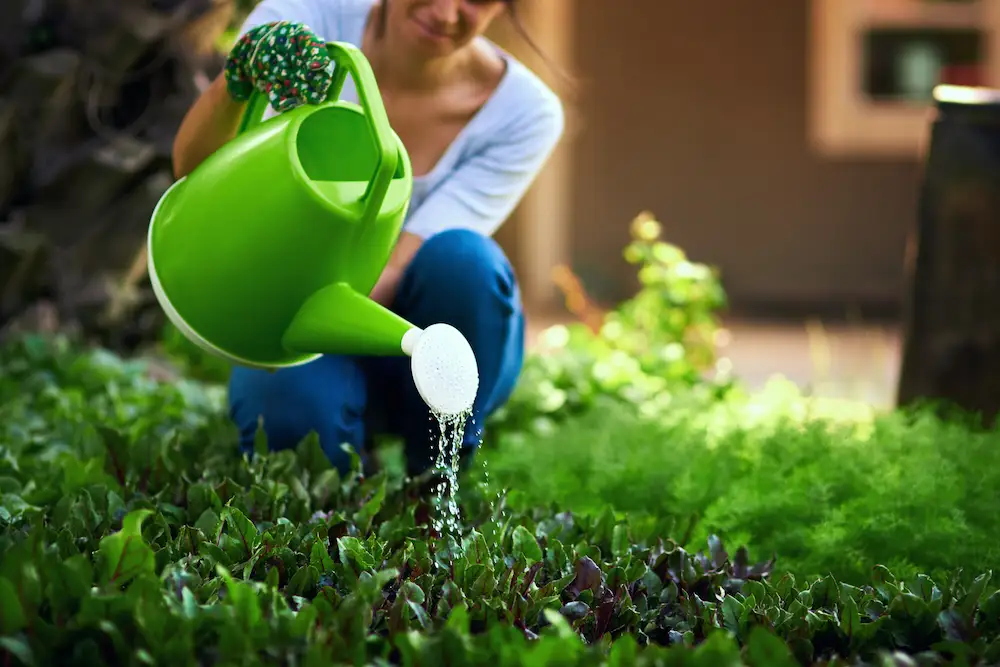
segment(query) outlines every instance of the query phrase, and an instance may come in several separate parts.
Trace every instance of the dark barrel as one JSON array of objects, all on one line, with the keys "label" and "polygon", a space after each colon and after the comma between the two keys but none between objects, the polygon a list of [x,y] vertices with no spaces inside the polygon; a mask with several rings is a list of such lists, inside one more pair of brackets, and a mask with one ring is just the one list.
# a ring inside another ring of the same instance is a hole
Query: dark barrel
[{"label": "dark barrel", "polygon": [[899,405],[930,401],[977,413],[991,423],[1000,410],[1000,90],[941,85],[933,92],[937,114],[930,128],[930,138],[919,195],[918,214],[907,264],[907,291],[904,310],[902,363],[897,398]]}]

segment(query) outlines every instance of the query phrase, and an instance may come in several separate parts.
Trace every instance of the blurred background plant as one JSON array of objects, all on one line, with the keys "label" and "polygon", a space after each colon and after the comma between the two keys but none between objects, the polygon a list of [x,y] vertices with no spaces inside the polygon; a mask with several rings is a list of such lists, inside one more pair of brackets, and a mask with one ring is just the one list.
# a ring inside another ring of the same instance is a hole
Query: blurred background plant
[{"label": "blurred background plant", "polygon": [[566,295],[567,308],[581,320],[548,328],[540,333],[537,348],[527,357],[520,381],[510,401],[491,419],[492,428],[502,431],[547,432],[561,421],[609,401],[626,403],[645,413],[653,413],[663,408],[677,391],[699,388],[721,397],[733,384],[726,373],[718,374],[710,385],[705,377],[717,369],[716,339],[722,330],[719,314],[726,304],[726,295],[716,269],[689,260],[682,249],[662,239],[662,226],[649,212],[642,212],[630,225],[631,240],[624,250],[625,260],[636,267],[640,286],[636,294],[612,310],[602,312],[594,306],[568,268],[557,268],[557,280]]}]

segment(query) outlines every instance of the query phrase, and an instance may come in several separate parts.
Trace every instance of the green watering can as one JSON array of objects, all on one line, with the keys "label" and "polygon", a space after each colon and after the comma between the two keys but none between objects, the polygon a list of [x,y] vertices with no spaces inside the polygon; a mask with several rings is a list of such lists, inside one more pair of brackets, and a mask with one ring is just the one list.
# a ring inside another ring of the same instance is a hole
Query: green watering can
[{"label": "green watering can", "polygon": [[[449,412],[466,410],[473,400],[455,388],[479,380],[474,356],[464,337],[446,323],[420,329],[368,297],[385,266],[404,222],[412,190],[412,172],[408,154],[389,123],[370,65],[358,47],[333,41],[327,45],[336,68],[327,101],[319,105],[303,105],[263,121],[268,99],[257,91],[249,102],[236,136],[163,194],[152,214],[148,235],[148,271],[156,298],[174,326],[204,351],[241,366],[274,369],[308,363],[323,354],[374,355],[410,355],[416,386],[430,407]],[[360,105],[339,99],[348,72],[356,84]],[[440,358],[440,347],[448,347],[460,362]]]}]

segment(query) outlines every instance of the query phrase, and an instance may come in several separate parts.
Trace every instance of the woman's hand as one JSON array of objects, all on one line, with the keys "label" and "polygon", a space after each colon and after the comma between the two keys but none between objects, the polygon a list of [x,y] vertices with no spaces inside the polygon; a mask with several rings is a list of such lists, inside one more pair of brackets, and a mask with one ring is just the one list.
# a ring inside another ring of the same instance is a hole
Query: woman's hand
[{"label": "woman's hand", "polygon": [[172,156],[175,178],[186,176],[221,146],[235,135],[248,100],[255,89],[266,95],[275,111],[284,111],[304,103],[317,103],[325,100],[332,78],[332,63],[325,44],[302,23],[272,22],[249,30],[237,43],[230,52],[225,69],[199,97],[185,115],[174,141]]},{"label": "woman's hand", "polygon": [[325,101],[332,78],[333,65],[325,43],[304,24],[284,21],[277,21],[258,26],[245,33],[232,48],[225,64],[225,76],[228,92],[233,99],[239,102],[247,101],[255,89],[268,97],[274,111],[283,112],[303,104],[317,104]]}]

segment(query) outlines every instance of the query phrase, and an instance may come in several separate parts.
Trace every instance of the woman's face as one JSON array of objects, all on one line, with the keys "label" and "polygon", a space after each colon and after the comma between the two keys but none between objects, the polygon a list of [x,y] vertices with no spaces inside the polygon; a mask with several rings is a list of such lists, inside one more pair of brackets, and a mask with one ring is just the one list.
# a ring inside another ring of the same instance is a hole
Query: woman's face
[{"label": "woman's face", "polygon": [[389,0],[386,20],[389,39],[404,41],[418,51],[431,56],[444,56],[467,44],[485,31],[494,18],[503,12],[506,4],[505,0]]}]

